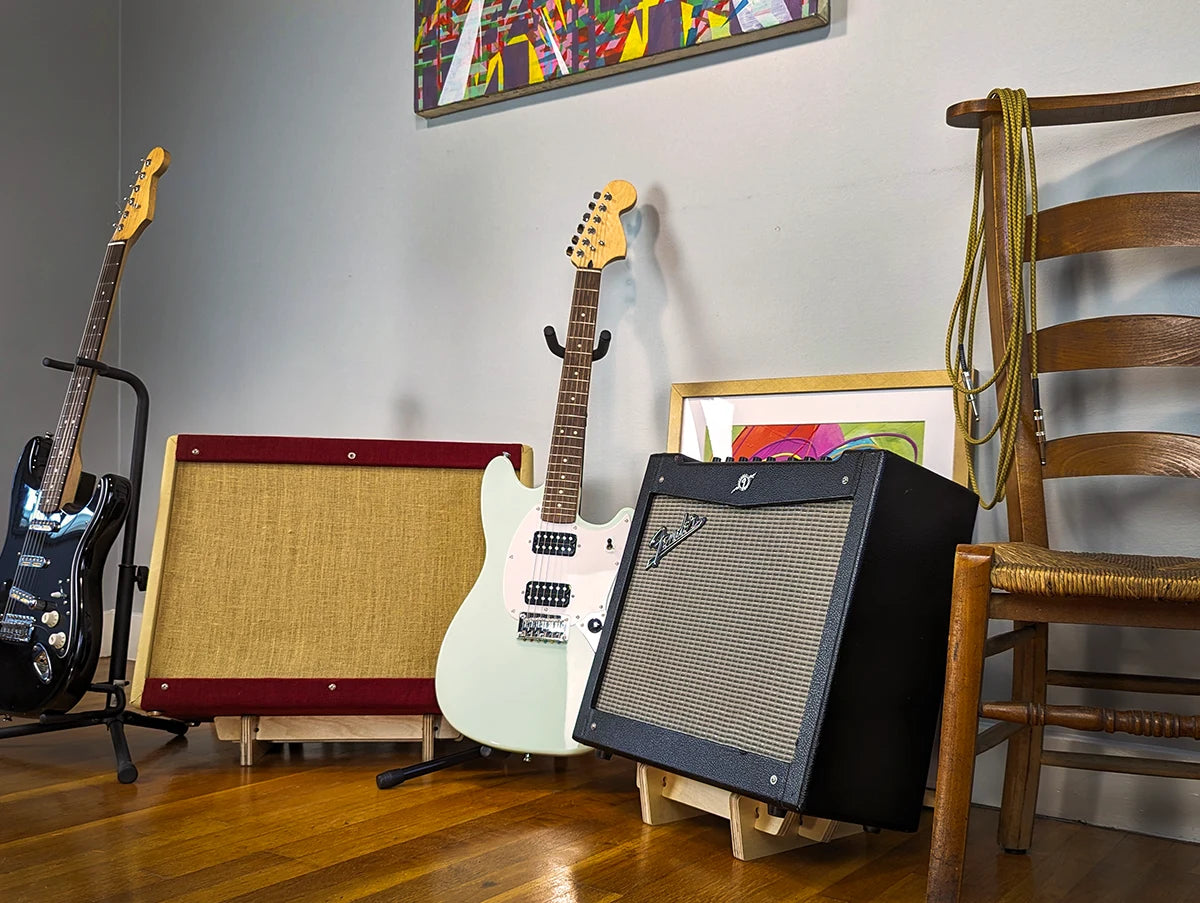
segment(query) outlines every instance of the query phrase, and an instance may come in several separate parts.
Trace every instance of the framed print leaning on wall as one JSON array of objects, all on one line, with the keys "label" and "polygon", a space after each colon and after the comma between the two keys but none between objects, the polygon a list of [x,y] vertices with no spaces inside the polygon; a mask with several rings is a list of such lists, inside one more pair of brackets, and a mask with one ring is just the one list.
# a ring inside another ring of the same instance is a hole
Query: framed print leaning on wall
[{"label": "framed print leaning on wall", "polygon": [[956,429],[950,378],[944,370],[688,383],[672,384],[667,449],[698,459],[754,457],[788,460],[837,456],[851,448],[885,448],[962,484],[966,478],[966,447]]}]

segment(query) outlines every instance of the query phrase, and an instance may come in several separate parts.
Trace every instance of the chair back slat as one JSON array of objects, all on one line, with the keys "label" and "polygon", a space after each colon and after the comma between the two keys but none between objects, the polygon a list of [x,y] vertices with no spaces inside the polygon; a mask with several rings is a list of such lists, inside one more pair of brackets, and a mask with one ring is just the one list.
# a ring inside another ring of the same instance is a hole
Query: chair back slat
[{"label": "chair back slat", "polygon": [[[1041,260],[1073,254],[1122,249],[1173,246],[1200,246],[1200,192],[1145,192],[1093,198],[1039,211],[1037,257]],[[1028,247],[1024,257],[1028,261]]]},{"label": "chair back slat", "polygon": [[1178,315],[1133,314],[1109,316],[1067,322],[1038,330],[1038,370],[1043,373],[1097,369],[1143,367],[1200,366],[1200,317]]},{"label": "chair back slat", "polygon": [[1047,463],[1041,470],[1043,479],[1103,475],[1107,476],[1126,475],[1166,476],[1200,478],[1200,436],[1158,432],[1134,432],[1130,431],[1084,434],[1055,439],[1047,443],[1046,455]]}]

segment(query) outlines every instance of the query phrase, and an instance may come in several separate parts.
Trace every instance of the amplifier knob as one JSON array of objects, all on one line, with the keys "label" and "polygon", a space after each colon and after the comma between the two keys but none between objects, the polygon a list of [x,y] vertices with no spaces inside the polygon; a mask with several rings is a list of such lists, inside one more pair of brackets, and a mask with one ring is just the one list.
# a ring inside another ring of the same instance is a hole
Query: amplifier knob
[{"label": "amplifier knob", "polygon": [[42,623],[48,627],[52,627],[56,626],[60,619],[59,613],[54,610],[44,611],[41,617]]},{"label": "amplifier knob", "polygon": [[588,630],[593,633],[599,633],[603,627],[603,622],[598,618],[591,618],[587,623]]},{"label": "amplifier knob", "polygon": [[48,637],[48,642],[54,649],[59,650],[63,649],[66,643],[66,634],[63,632],[56,632]]}]

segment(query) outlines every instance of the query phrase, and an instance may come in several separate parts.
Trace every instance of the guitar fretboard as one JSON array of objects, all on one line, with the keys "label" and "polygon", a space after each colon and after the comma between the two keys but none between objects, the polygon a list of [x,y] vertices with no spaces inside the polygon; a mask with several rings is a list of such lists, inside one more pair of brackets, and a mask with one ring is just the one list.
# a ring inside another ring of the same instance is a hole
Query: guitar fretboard
[{"label": "guitar fretboard", "polygon": [[[42,480],[39,506],[43,513],[49,514],[60,509],[68,474],[89,405],[95,372],[91,367],[76,366],[72,373],[53,441],[50,456]],[[126,242],[117,240],[108,245],[78,353],[79,358],[98,359],[103,346],[113,302],[120,278]]]},{"label": "guitar fretboard", "polygon": [[576,274],[557,401],[556,413],[542,501],[542,520],[552,523],[573,523],[578,515],[581,488],[591,371],[601,274],[601,270],[579,269]]}]

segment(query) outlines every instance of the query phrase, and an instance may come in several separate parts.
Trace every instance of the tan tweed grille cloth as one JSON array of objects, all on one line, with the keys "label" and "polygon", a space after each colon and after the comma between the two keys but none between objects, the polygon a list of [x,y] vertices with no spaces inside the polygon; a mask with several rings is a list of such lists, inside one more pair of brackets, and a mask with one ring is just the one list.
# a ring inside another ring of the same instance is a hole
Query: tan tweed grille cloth
[{"label": "tan tweed grille cloth", "polygon": [[179,462],[176,468],[154,629],[150,668],[155,675],[195,678],[298,678],[338,676],[362,678],[432,678],[442,636],[482,566],[484,544],[479,514],[481,470],[461,469]]},{"label": "tan tweed grille cloth", "polygon": [[1051,550],[1024,543],[1000,543],[993,546],[995,553],[991,576],[993,586],[1009,591],[1041,595],[1085,595],[1127,599],[1146,598],[1185,602],[1200,601],[1200,559],[1193,558],[1070,552]]}]

